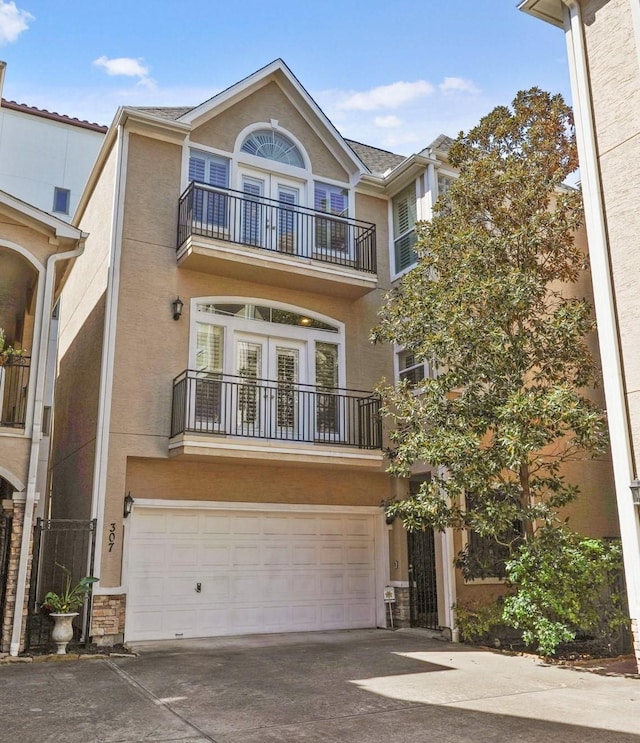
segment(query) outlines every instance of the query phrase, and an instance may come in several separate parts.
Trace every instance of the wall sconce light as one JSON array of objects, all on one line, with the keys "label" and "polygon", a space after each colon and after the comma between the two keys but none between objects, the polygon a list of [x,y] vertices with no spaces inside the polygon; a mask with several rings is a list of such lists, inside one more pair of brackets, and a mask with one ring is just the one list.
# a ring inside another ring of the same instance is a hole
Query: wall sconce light
[{"label": "wall sconce light", "polygon": [[129,491],[124,498],[123,509],[123,518],[127,518],[131,513],[134,502],[134,500]]},{"label": "wall sconce light", "polygon": [[387,514],[385,517],[385,523],[390,526],[394,523],[396,517],[393,515]]},{"label": "wall sconce light", "polygon": [[178,295],[172,303],[173,315],[173,319],[176,321],[181,317],[184,304]]},{"label": "wall sconce light", "polygon": [[632,493],[633,502],[635,506],[640,506],[640,480],[636,479],[631,482],[629,487]]}]

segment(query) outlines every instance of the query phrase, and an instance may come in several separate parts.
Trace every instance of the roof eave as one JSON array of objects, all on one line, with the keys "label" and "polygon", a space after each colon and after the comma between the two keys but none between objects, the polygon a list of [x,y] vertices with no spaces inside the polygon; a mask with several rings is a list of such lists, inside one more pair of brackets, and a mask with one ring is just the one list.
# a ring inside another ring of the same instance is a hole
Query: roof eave
[{"label": "roof eave", "polygon": [[562,0],[523,0],[518,4],[518,9],[524,12],[559,28],[564,28],[564,23],[563,4]]}]

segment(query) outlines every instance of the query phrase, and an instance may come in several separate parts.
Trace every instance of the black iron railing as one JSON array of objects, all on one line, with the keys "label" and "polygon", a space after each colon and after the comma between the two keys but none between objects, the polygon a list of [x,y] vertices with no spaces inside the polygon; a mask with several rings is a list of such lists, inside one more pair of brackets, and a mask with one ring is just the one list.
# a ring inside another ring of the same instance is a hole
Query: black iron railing
[{"label": "black iron railing", "polygon": [[379,397],[373,393],[341,389],[330,389],[317,386],[192,371],[185,371],[174,379],[171,431],[171,437],[188,432],[349,446],[365,449],[381,449],[382,441]]},{"label": "black iron railing", "polygon": [[358,269],[368,273],[376,274],[376,226],[371,223],[318,211],[304,207],[236,191],[192,182],[181,196],[179,204],[178,250],[191,235],[198,235],[224,241]]},{"label": "black iron railing", "polygon": [[0,427],[24,427],[25,423],[30,372],[30,357],[16,355],[7,357],[1,360],[0,365]]}]

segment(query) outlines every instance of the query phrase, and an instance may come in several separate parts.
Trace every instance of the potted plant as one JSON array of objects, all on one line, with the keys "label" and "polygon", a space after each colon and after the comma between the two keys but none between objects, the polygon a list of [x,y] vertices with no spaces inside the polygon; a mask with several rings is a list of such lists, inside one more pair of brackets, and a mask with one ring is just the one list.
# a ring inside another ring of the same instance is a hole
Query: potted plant
[{"label": "potted plant", "polygon": [[6,345],[6,334],[3,328],[0,328],[0,366],[16,362],[25,355],[27,349],[21,349],[15,348],[11,345]]},{"label": "potted plant", "polygon": [[51,636],[57,647],[57,654],[66,654],[67,643],[73,638],[73,629],[72,624],[74,617],[78,615],[77,611],[82,605],[93,584],[99,578],[88,576],[82,578],[76,585],[72,586],[71,570],[62,565],[55,563],[65,572],[64,586],[61,593],[50,591],[44,597],[43,609],[48,612],[54,621],[54,626]]}]

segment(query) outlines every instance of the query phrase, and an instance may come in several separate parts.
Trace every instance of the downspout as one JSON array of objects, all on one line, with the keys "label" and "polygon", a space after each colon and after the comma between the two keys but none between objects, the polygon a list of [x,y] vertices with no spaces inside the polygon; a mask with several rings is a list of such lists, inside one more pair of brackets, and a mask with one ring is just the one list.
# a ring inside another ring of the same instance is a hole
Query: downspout
[{"label": "downspout", "polygon": [[599,168],[584,34],[580,6],[576,0],[562,0],[565,6],[564,21],[572,89],[574,93],[574,107],[587,231],[593,283],[594,301],[598,325],[598,333],[609,427],[616,496],[622,542],[630,615],[632,619],[640,618],[640,528],[629,486],[634,477],[634,458],[629,431],[629,423],[623,379],[624,378],[613,282]]},{"label": "downspout", "polygon": [[[44,294],[41,309],[42,314],[37,367],[30,454],[25,504],[24,518],[19,560],[12,632],[10,647],[10,656],[19,655],[23,620],[23,611],[28,571],[29,547],[32,535],[33,513],[39,494],[35,491],[38,467],[40,445],[42,438],[42,426],[44,391],[50,329],[50,316],[53,297],[56,265],[59,261],[73,259],[81,255],[85,248],[86,235],[82,236],[78,249],[49,256],[46,266]],[[37,571],[37,565],[32,567]]]}]

